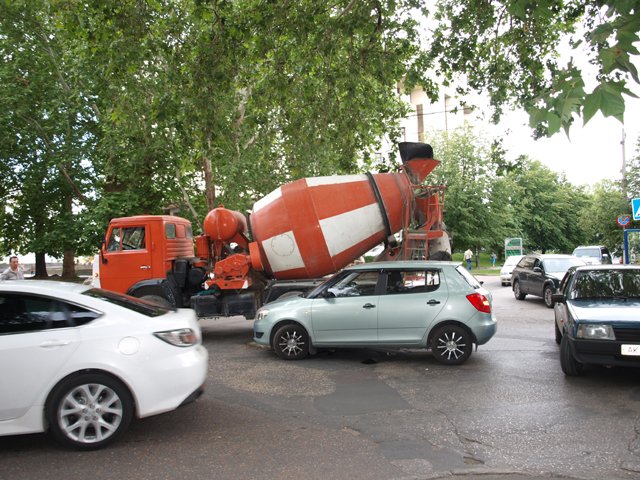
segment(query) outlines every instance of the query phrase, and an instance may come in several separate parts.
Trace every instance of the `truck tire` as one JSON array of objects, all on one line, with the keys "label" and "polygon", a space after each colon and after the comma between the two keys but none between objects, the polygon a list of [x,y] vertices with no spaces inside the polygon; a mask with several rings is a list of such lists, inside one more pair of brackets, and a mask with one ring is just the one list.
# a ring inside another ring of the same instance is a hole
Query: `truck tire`
[{"label": "truck tire", "polygon": [[520,284],[518,280],[517,280],[513,282],[513,289],[514,295],[517,300],[524,300],[526,296],[520,289]]},{"label": "truck tire", "polygon": [[159,306],[164,307],[170,308],[171,306],[170,302],[165,298],[159,295],[144,295],[138,298],[155,304]]}]

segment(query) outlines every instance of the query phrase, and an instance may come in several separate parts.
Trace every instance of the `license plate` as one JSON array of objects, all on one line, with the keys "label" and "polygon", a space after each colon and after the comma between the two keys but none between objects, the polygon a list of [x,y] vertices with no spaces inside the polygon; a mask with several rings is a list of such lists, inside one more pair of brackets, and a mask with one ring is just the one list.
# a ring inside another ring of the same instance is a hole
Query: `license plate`
[{"label": "license plate", "polygon": [[621,344],[621,354],[624,355],[636,356],[640,356],[640,345]]}]

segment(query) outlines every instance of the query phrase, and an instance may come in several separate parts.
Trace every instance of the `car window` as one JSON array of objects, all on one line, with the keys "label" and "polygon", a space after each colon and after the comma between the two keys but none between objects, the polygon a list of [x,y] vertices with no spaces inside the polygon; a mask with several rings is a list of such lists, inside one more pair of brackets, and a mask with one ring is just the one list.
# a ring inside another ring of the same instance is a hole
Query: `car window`
[{"label": "car window", "polygon": [[376,287],[378,280],[379,273],[376,271],[367,271],[363,272],[355,271],[348,274],[330,287],[327,290],[336,297],[350,297],[375,295]]},{"label": "car window", "polygon": [[70,305],[55,299],[26,294],[2,293],[0,297],[0,334],[47,330],[72,326],[71,320],[75,319],[79,324],[86,323],[99,315],[76,306]]},{"label": "car window", "polygon": [[577,273],[574,285],[569,295],[569,299],[618,298],[640,298],[640,270],[593,270],[591,271],[582,271]]},{"label": "car window", "polygon": [[146,248],[145,237],[145,226],[139,226],[137,227],[133,227],[117,228],[113,229],[107,246],[107,251],[111,252],[123,250],[141,250]]},{"label": "car window", "polygon": [[575,274],[575,271],[569,271],[563,278],[560,284],[559,288],[559,292],[560,292],[565,295],[567,294],[567,287],[571,281]]},{"label": "car window", "polygon": [[583,261],[577,258],[567,257],[569,258],[555,258],[545,259],[543,262],[545,271],[550,272],[564,272],[568,270],[572,266],[584,265]]},{"label": "car window", "polygon": [[460,265],[456,267],[456,270],[472,288],[476,289],[481,287],[481,285],[477,279],[462,266]]},{"label": "car window", "polygon": [[523,257],[517,266],[521,268],[528,269],[532,269],[533,264],[535,259],[535,257]]},{"label": "car window", "polygon": [[592,248],[583,248],[575,249],[573,255],[579,257],[593,257],[598,258],[600,255],[600,249],[596,247]]},{"label": "car window", "polygon": [[399,294],[422,293],[434,291],[438,289],[440,285],[440,272],[436,270],[419,271],[411,270],[407,271],[397,270],[386,271],[386,283],[385,294]]},{"label": "car window", "polygon": [[107,302],[115,304],[125,308],[150,317],[154,317],[163,315],[174,309],[171,308],[158,306],[131,296],[121,294],[97,288],[93,288],[83,292],[83,294],[94,298],[98,298]]}]

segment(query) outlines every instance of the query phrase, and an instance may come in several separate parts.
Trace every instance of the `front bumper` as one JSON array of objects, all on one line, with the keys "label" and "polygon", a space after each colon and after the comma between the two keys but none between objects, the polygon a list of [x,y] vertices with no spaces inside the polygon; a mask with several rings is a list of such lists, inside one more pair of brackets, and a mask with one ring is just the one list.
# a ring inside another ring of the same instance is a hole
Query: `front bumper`
[{"label": "front bumper", "polygon": [[632,342],[617,341],[609,340],[586,340],[567,337],[572,352],[575,359],[579,362],[584,364],[621,366],[640,367],[640,356],[621,355],[621,345],[626,344],[631,344]]}]

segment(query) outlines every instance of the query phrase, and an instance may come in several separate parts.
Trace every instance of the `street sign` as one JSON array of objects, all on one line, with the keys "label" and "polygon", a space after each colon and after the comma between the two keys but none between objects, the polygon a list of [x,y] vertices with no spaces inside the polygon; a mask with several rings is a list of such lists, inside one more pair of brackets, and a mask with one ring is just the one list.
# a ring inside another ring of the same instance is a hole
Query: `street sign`
[{"label": "street sign", "polygon": [[640,220],[640,198],[636,198],[632,199],[632,206],[633,220]]},{"label": "street sign", "polygon": [[519,255],[523,255],[523,245],[522,238],[506,238],[505,241],[505,258],[510,256]]},{"label": "street sign", "polygon": [[617,222],[619,226],[624,227],[625,227],[629,224],[631,220],[629,215],[622,215],[617,218]]}]

